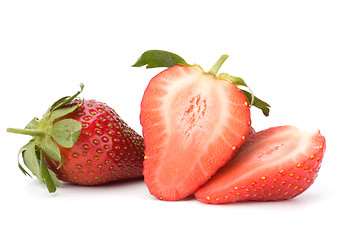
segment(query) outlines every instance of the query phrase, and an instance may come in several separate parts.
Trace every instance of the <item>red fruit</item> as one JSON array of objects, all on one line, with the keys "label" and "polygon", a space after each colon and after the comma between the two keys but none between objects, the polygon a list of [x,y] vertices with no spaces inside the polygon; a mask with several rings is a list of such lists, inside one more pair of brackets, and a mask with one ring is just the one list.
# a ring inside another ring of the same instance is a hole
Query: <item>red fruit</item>
[{"label": "red fruit", "polygon": [[[126,179],[142,177],[143,162],[144,154],[143,156],[144,147],[142,137],[129,127],[120,117],[116,112],[105,104],[94,100],[84,100],[75,111],[65,116],[65,118],[70,118],[81,122],[82,130],[76,143],[72,148],[65,148],[59,145],[58,146],[63,157],[63,164],[60,168],[58,162],[45,155],[48,161],[47,164],[56,174],[57,178],[66,182],[70,182],[81,185],[98,185],[108,182]],[[79,101],[74,101],[68,105],[71,105]]]},{"label": "red fruit", "polygon": [[[69,182],[81,185],[96,185],[119,180],[142,177],[144,150],[143,138],[139,135],[126,124],[115,111],[103,103],[93,100],[85,100],[81,101],[74,98],[81,92],[79,92],[71,97],[62,98],[51,106],[41,120],[35,118],[27,125],[25,129],[7,129],[11,132],[32,135],[34,138],[26,145],[21,150],[25,165],[41,182],[46,184],[50,192],[56,191],[56,187],[60,186],[58,179]],[[19,164],[20,169],[26,174],[26,170]]]},{"label": "red fruit", "polygon": [[270,200],[275,201],[293,198],[302,193],[315,181],[325,150],[326,143],[324,138],[319,131],[313,132],[301,132],[296,128],[291,126],[273,127],[272,128],[249,135],[247,141],[240,149],[233,159],[230,161],[211,178],[208,182],[195,192],[195,197],[201,201],[214,204],[253,200],[254,201],[266,201]]},{"label": "red fruit", "polygon": [[151,80],[145,92],[142,100],[140,117],[145,143],[144,179],[151,194],[162,200],[177,200],[182,199],[194,192],[203,184],[221,167],[230,159],[246,139],[250,128],[250,116],[249,103],[242,91],[230,82],[215,76],[224,59],[221,63],[217,62],[210,72],[205,72],[198,66],[186,66],[176,65],[160,73]]}]

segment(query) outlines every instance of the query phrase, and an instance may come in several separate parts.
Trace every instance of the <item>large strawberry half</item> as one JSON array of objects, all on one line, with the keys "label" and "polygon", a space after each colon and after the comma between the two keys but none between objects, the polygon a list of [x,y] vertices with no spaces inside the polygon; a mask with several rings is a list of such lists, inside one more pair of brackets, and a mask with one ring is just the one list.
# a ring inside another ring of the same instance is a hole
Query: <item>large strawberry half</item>
[{"label": "large strawberry half", "polygon": [[[23,129],[19,129],[7,128],[9,132],[31,135],[34,138],[20,150],[23,157],[24,163],[31,173],[37,177],[41,183],[45,183],[47,185],[49,192],[55,192],[57,187],[61,186],[60,180],[81,185],[96,185],[119,180],[142,177],[144,150],[143,138],[128,126],[114,110],[104,103],[93,100],[81,100],[76,98],[84,88],[81,84],[81,91],[70,97],[61,98],[50,107],[41,120],[35,118]],[[24,173],[29,175],[28,173],[19,162],[19,167]]]},{"label": "large strawberry half", "polygon": [[251,134],[235,156],[204,185],[195,193],[196,198],[204,202],[214,204],[253,200],[254,201],[283,200],[292,198],[304,192],[315,181],[322,162],[326,144],[325,138],[321,135],[319,131],[313,132],[302,132],[294,126],[282,126],[272,128]]},{"label": "large strawberry half", "polygon": [[255,98],[248,92],[240,90],[236,85],[246,85],[242,79],[226,74],[217,74],[219,69],[228,56],[223,54],[210,71],[206,72],[198,65],[189,65],[180,56],[164,51],[152,50],[144,53],[134,66],[140,67],[147,64],[147,68],[158,67],[170,67],[160,73],[151,80],[144,93],[141,105],[140,119],[143,130],[145,145],[144,179],[151,194],[162,200],[179,200],[191,194],[203,184],[221,167],[229,160],[246,140],[251,124],[249,107],[253,102],[263,110],[267,116],[269,110],[268,105],[259,99]]}]

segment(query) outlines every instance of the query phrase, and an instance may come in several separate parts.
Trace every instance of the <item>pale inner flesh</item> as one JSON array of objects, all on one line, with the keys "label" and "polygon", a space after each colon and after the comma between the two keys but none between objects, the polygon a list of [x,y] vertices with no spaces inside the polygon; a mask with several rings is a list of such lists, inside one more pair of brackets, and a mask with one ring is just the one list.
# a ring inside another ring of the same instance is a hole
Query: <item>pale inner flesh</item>
[{"label": "pale inner flesh", "polygon": [[[223,89],[221,82],[210,76],[199,72],[194,75],[189,75],[189,78],[183,77],[183,79],[175,81],[168,89],[168,93],[163,100],[164,117],[168,135],[164,154],[162,156],[163,160],[161,166],[158,170],[160,176],[165,176],[161,178],[162,184],[172,185],[172,183],[179,183],[183,184],[181,177],[187,169],[196,168],[197,161],[203,155],[205,151],[209,151],[209,144],[221,134],[223,126],[227,124],[226,120],[231,117],[230,113],[227,109],[231,103]],[[160,174],[161,171],[165,171],[165,174]],[[170,158],[170,162],[165,160]]]}]

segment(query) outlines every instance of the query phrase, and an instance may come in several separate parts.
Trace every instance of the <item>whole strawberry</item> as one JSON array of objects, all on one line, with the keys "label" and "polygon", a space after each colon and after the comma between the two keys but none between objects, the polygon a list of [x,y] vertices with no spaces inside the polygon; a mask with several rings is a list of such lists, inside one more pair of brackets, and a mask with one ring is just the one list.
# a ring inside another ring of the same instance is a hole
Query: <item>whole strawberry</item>
[{"label": "whole strawberry", "polygon": [[[74,96],[61,98],[51,106],[41,120],[35,118],[23,129],[18,129],[8,128],[6,131],[16,133],[25,134],[33,136],[32,140],[20,149],[24,163],[31,172],[38,178],[40,182],[47,185],[49,192],[55,192],[57,187],[61,186],[60,180],[81,185],[96,185],[119,180],[142,177],[144,150],[143,138],[127,125],[114,110],[105,104],[94,100],[80,100],[76,98],[84,88],[81,84],[81,91],[77,92]],[[19,167],[24,173],[29,175],[27,171],[19,163]]]}]

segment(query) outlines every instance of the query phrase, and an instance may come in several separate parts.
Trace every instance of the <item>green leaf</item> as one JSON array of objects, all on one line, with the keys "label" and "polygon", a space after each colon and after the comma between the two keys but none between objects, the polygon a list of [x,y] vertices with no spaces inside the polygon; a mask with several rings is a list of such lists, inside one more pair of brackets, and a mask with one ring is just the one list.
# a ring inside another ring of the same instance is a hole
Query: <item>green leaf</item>
[{"label": "green leaf", "polygon": [[43,160],[42,151],[41,152],[41,162],[40,166],[41,176],[43,181],[46,185],[48,189],[49,192],[52,193],[56,191],[56,185],[53,180],[53,179],[50,174],[50,172],[45,163]]},{"label": "green leaf", "polygon": [[56,161],[60,162],[60,167],[62,164],[62,160],[59,148],[58,147],[50,138],[47,138],[43,140],[41,144],[42,148],[43,151],[51,158]]},{"label": "green leaf", "polygon": [[150,50],[145,52],[144,52],[134,65],[131,66],[134,67],[140,67],[146,65],[146,69],[147,68],[168,67],[167,68],[177,65],[183,65],[190,66],[184,59],[177,55],[173,53],[165,51],[159,50]]},{"label": "green leaf", "polygon": [[228,81],[232,83],[237,86],[244,86],[248,88],[248,86],[242,78],[233,76],[226,73],[222,73],[217,76],[220,79]]},{"label": "green leaf", "polygon": [[78,106],[79,104],[69,107],[65,108],[62,108],[58,109],[52,112],[49,118],[49,122],[52,124],[54,121],[55,120],[68,114],[73,112]]},{"label": "green leaf", "polygon": [[73,119],[66,119],[59,121],[54,124],[51,130],[51,135],[58,144],[66,148],[72,148],[75,143],[78,139],[81,132],[82,127],[80,122]]},{"label": "green leaf", "polygon": [[[259,109],[262,110],[262,111],[265,116],[269,116],[270,109],[270,105],[267,103],[263,101],[255,96],[254,99],[253,106],[254,106]],[[251,93],[241,89],[241,90],[246,96],[249,102],[250,100],[251,102],[252,97]]]},{"label": "green leaf", "polygon": [[24,154],[24,151],[32,145],[34,145],[35,147],[34,140],[32,140],[27,143],[27,144],[20,148],[19,152],[18,153],[18,164],[19,168],[24,174],[30,176],[31,178],[31,176],[22,166],[20,162],[20,157],[21,153],[23,158]]},{"label": "green leaf", "polygon": [[30,177],[32,176],[24,169],[20,163],[18,165],[19,168],[24,174],[29,176]]},{"label": "green leaf", "polygon": [[48,108],[48,112],[51,111],[55,110],[53,109],[55,108],[59,105],[61,104],[69,98],[70,98],[70,96],[66,96],[61,98],[60,99],[53,103],[49,109]]},{"label": "green leaf", "polygon": [[48,110],[46,114],[46,115],[50,114],[50,112],[54,111],[62,107],[73,100],[74,99],[82,92],[84,88],[84,84],[81,83],[80,86],[80,90],[77,92],[72,96],[68,96],[61,98],[54,103]]},{"label": "green leaf", "polygon": [[60,181],[57,177],[55,173],[51,170],[48,168],[48,170],[52,180],[56,187],[62,187],[62,185]]},{"label": "green leaf", "polygon": [[37,129],[39,124],[39,122],[38,118],[34,117],[36,118],[34,118],[26,125],[25,129]]},{"label": "green leaf", "polygon": [[40,165],[39,160],[37,154],[39,154],[36,150],[36,145],[31,143],[23,153],[23,156],[24,162],[28,169],[38,178],[41,183],[42,181],[40,170]]}]

